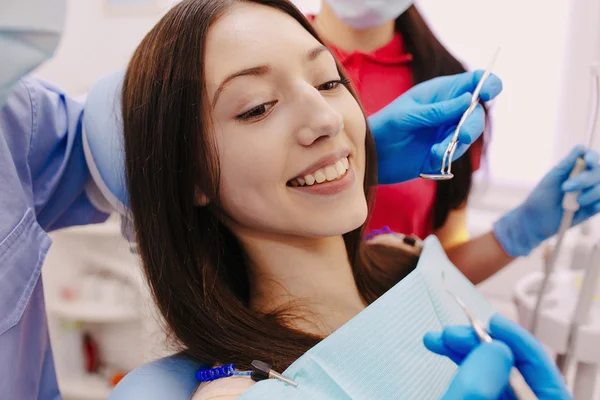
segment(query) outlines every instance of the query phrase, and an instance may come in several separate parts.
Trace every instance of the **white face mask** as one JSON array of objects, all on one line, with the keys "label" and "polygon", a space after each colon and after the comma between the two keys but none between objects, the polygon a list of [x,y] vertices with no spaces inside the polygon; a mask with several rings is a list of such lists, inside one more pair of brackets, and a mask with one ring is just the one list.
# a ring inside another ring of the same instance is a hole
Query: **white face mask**
[{"label": "white face mask", "polygon": [[375,27],[397,18],[413,4],[415,0],[325,0],[339,19],[356,29],[365,29]]},{"label": "white face mask", "polygon": [[65,20],[66,0],[20,0],[9,3],[0,1],[0,54],[2,54],[2,65],[0,69],[0,107],[2,106],[13,86],[22,76],[30,72],[53,55],[59,43]]}]

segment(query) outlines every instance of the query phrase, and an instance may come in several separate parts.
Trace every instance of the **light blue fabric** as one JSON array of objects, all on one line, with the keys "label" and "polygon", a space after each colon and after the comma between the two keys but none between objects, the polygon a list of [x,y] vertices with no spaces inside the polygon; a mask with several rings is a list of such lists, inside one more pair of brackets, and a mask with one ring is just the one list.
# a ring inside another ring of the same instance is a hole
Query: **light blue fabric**
[{"label": "light blue fabric", "polygon": [[0,108],[4,103],[11,90],[21,77],[30,72],[52,56],[59,43],[65,20],[65,0],[0,0],[0,52],[2,59],[0,66]]},{"label": "light blue fabric", "polygon": [[142,366],[129,373],[117,386],[110,395],[108,400],[163,400],[167,399],[172,400],[188,400],[197,387],[198,383],[195,378],[195,371],[202,366],[185,358],[177,355],[161,359]]},{"label": "light blue fabric", "polygon": [[[427,350],[423,343],[423,337],[429,330],[440,330],[448,324],[467,324],[466,316],[443,289],[440,277],[445,270],[447,285],[464,300],[483,321],[487,321],[493,313],[491,306],[475,288],[448,260],[438,240],[432,236],[426,239],[423,253],[416,269],[387,293],[338,330],[309,351],[286,370],[285,374],[300,384],[296,389],[275,380],[267,380],[257,384],[239,398],[243,400],[285,399],[338,400],[408,399],[413,400],[440,399],[456,372],[456,366],[447,359],[443,359]],[[191,384],[197,365],[180,358],[169,360],[168,368],[141,368],[134,371],[117,386],[109,400],[163,399],[187,400],[196,386]],[[156,381],[166,388],[156,388]]]},{"label": "light blue fabric", "polygon": [[84,192],[84,185],[89,178],[82,147],[81,134],[83,105],[69,99],[59,90],[50,85],[35,79],[23,79],[16,85],[4,105],[0,107],[0,340],[0,399],[35,400],[53,400],[59,398],[48,332],[40,273],[44,258],[51,242],[45,232],[64,227],[103,221],[107,217],[91,205]]},{"label": "light blue fabric", "polygon": [[350,321],[306,353],[286,370],[284,374],[300,384],[296,389],[277,380],[269,380],[258,383],[241,396],[240,400],[278,399],[347,400],[400,399],[413,400],[439,399],[445,392],[456,371],[456,366],[447,359],[442,359],[424,348],[423,337],[428,330],[439,330],[447,324],[468,324],[464,314],[442,287],[441,272],[445,271],[447,286],[461,297],[482,320],[487,322],[493,312],[491,306],[469,281],[451,264],[439,242],[433,235],[425,240],[424,250],[416,269],[387,293]]},{"label": "light blue fabric", "polygon": [[85,109],[84,122],[84,141],[86,148],[86,159],[96,185],[111,205],[122,215],[128,215],[129,200],[125,177],[125,155],[123,141],[123,127],[121,105],[121,91],[125,71],[119,71],[102,77],[95,83],[88,94]]}]

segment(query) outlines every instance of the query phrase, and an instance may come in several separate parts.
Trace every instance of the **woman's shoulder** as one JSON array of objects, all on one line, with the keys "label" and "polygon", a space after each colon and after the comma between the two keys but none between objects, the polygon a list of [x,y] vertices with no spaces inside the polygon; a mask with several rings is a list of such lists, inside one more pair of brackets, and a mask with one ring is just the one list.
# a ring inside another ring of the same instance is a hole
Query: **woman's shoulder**
[{"label": "woman's shoulder", "polygon": [[236,399],[244,393],[256,383],[248,376],[232,376],[230,377],[224,378],[205,383],[199,385],[191,400],[232,400]]}]

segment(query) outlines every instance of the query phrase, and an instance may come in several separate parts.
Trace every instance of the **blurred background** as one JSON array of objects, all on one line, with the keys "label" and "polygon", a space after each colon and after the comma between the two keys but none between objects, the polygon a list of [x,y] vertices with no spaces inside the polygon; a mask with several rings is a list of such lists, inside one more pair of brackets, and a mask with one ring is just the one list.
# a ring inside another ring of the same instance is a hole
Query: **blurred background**
[{"label": "blurred background", "polygon": [[[447,48],[470,69],[485,68],[496,47],[503,47],[493,71],[504,81],[504,91],[491,108],[493,135],[484,166],[478,173],[475,188],[468,207],[468,226],[472,236],[490,230],[493,221],[520,202],[543,174],[575,144],[584,141],[591,105],[590,64],[600,58],[600,0],[452,0],[417,0],[416,4]],[[140,273],[138,259],[129,250],[129,245],[121,236],[119,219],[115,217],[102,225],[64,230],[51,234],[54,241],[43,270],[51,333],[59,382],[65,399],[106,399],[111,386],[124,373],[142,363],[171,353]],[[71,96],[84,96],[92,84],[102,75],[125,67],[134,49],[146,33],[173,4],[172,0],[69,0],[67,25],[61,45],[55,57],[36,71],[38,75],[66,90]],[[543,246],[528,257],[520,259],[479,287],[499,310],[512,318],[517,318],[512,295],[519,280],[542,266]],[[578,246],[599,237],[600,222],[596,219],[584,229],[573,229],[569,234],[562,264],[568,264]],[[319,0],[294,0],[305,13],[318,13]],[[600,136],[593,147],[600,148]]]}]

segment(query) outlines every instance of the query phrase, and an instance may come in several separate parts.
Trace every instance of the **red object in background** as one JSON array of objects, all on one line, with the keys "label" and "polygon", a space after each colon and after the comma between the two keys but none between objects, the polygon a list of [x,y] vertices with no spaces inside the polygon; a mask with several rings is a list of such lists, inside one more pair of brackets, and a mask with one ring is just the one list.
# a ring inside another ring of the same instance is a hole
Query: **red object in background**
[{"label": "red object in background", "polygon": [[98,372],[99,366],[99,353],[97,344],[94,340],[89,333],[85,332],[83,338],[83,350],[85,362],[85,368],[88,373],[94,373]]},{"label": "red object in background", "polygon": [[65,300],[70,301],[74,299],[74,293],[72,289],[68,288],[63,288],[61,292],[61,297]]},{"label": "red object in background", "polygon": [[112,386],[116,386],[125,376],[126,374],[122,372],[116,372],[118,373],[114,373],[111,378],[111,384]]}]

